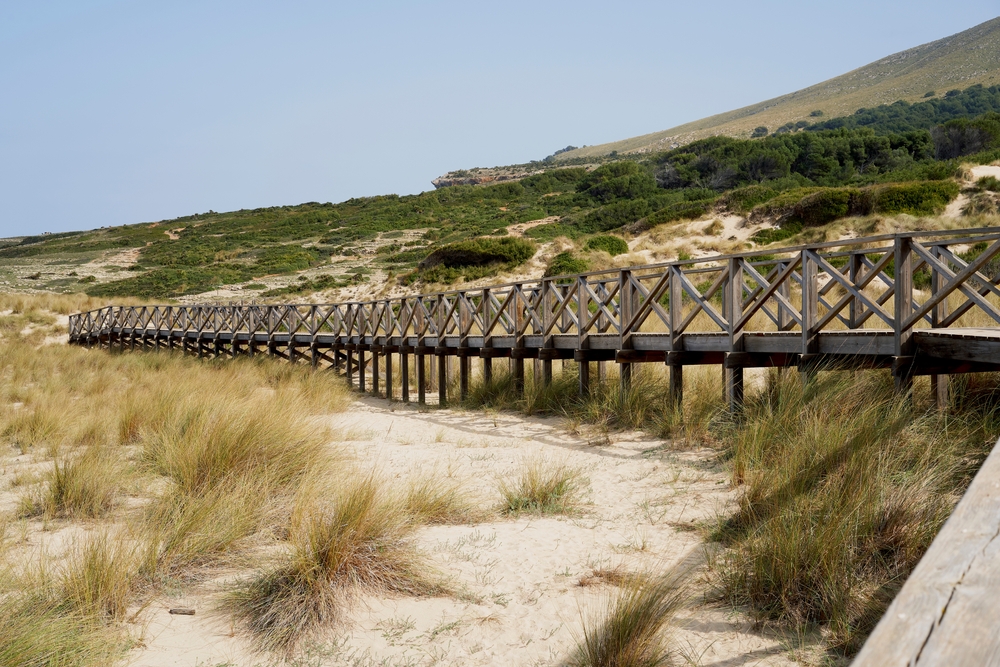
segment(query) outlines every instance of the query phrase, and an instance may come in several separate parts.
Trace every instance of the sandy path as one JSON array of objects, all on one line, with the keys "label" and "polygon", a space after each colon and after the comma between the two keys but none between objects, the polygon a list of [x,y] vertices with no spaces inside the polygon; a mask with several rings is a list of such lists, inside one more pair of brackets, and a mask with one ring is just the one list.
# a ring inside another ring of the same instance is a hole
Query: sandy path
[{"label": "sandy path", "polygon": [[[615,590],[610,584],[579,585],[596,568],[634,570],[701,567],[706,552],[696,527],[730,508],[735,496],[714,451],[708,449],[670,450],[665,442],[637,434],[572,434],[561,420],[454,410],[424,409],[362,397],[347,412],[328,418],[344,444],[353,450],[359,462],[403,483],[412,475],[432,474],[451,477],[490,508],[497,502],[496,480],[534,456],[579,469],[585,478],[582,510],[572,516],[523,516],[517,519],[493,518],[479,525],[431,526],[419,530],[416,544],[459,595],[439,598],[367,598],[352,611],[350,625],[302,664],[339,666],[410,665],[559,665],[581,634],[581,611],[596,609]],[[253,654],[225,617],[212,612],[216,598],[236,572],[211,582],[161,597],[143,613],[133,633],[141,639],[128,664],[143,667],[270,665],[273,661]],[[716,667],[746,665],[795,665],[783,642],[754,630],[739,612],[701,603],[698,587],[695,598],[680,615],[674,633],[682,664]],[[196,616],[170,616],[169,607],[197,608]]]}]

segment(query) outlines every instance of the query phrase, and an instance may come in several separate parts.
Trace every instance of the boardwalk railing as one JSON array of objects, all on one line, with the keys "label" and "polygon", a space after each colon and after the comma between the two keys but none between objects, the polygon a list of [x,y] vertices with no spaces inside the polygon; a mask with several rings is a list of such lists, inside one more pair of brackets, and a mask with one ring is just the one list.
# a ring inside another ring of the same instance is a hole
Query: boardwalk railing
[{"label": "boardwalk railing", "polygon": [[367,362],[371,361],[373,389],[378,392],[380,358],[385,362],[385,382],[391,394],[394,355],[400,360],[403,400],[409,400],[409,359],[416,357],[418,399],[424,400],[426,357],[437,357],[440,401],[445,402],[446,357],[458,356],[461,393],[467,393],[471,358],[482,358],[484,376],[491,376],[493,358],[509,357],[516,383],[524,383],[524,359],[537,359],[545,382],[551,379],[552,360],[573,360],[579,364],[580,391],[588,392],[592,362],[620,364],[622,383],[630,382],[633,363],[664,362],[670,367],[672,397],[681,400],[683,366],[714,363],[725,368],[727,395],[734,409],[742,402],[744,367],[793,366],[808,374],[822,368],[889,368],[900,390],[906,392],[915,375],[932,375],[939,397],[947,390],[941,375],[1000,370],[1000,227],[951,231],[905,233],[523,281],[492,286],[349,303],[310,305],[111,306],[70,316],[70,342],[89,346],[173,348],[213,356],[267,353],[295,362],[308,359],[315,366],[341,367],[364,388]]}]

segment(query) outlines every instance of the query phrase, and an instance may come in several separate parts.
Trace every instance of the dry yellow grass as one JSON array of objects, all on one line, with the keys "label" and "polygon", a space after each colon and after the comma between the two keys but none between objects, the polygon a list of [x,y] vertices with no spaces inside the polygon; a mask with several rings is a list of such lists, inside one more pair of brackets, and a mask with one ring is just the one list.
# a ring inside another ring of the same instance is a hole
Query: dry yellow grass
[{"label": "dry yellow grass", "polygon": [[[5,548],[3,568],[11,573],[0,592],[0,665],[103,665],[116,663],[126,642],[121,623],[127,612],[154,596],[164,578],[197,579],[214,566],[244,563],[255,545],[287,535],[294,501],[307,477],[328,471],[337,451],[328,446],[330,435],[316,416],[345,406],[348,389],[336,376],[261,360],[208,363],[177,354],[155,353],[118,354],[48,343],[46,337],[65,334],[56,315],[99,304],[77,296],[0,295],[0,435],[20,455],[24,471],[18,473],[21,516],[42,516],[46,522],[89,521],[97,529],[62,553]],[[5,534],[11,521],[4,516]],[[135,495],[136,503],[122,502]]]}]

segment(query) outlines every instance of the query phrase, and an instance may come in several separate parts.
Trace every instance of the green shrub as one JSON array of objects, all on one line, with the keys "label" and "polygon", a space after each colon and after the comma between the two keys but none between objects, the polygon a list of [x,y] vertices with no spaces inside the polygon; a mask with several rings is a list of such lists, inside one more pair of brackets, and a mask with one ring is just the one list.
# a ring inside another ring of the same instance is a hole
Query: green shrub
[{"label": "green shrub", "polygon": [[570,251],[558,253],[548,266],[545,272],[545,277],[577,274],[587,272],[590,267],[589,262],[582,258],[577,257]]},{"label": "green shrub", "polygon": [[976,190],[981,192],[983,191],[1000,192],[1000,180],[993,176],[985,176],[980,178],[976,181],[975,188]]},{"label": "green shrub", "polygon": [[629,251],[628,245],[625,240],[617,236],[607,235],[594,236],[586,242],[585,250],[597,250],[606,252],[613,257],[625,253]]},{"label": "green shrub", "polygon": [[655,193],[657,188],[656,180],[637,163],[629,161],[619,161],[603,165],[589,174],[578,186],[579,190],[604,203],[608,203],[617,199],[639,199]]},{"label": "green shrub", "polygon": [[805,226],[819,226],[847,216],[850,210],[852,190],[848,189],[828,189],[806,196],[795,206],[793,217]]},{"label": "green shrub", "polygon": [[590,213],[577,225],[580,230],[586,233],[608,231],[632,223],[646,215],[649,211],[649,203],[644,199],[617,201]]},{"label": "green shrub", "polygon": [[514,237],[480,237],[443,246],[430,253],[420,265],[422,269],[440,265],[449,268],[496,265],[507,265],[516,266],[530,259],[536,251],[536,246],[532,241]]},{"label": "green shrub", "polygon": [[647,216],[647,223],[652,226],[680,220],[693,220],[702,217],[712,210],[716,200],[714,199],[702,199],[704,200],[678,202],[667,206]]},{"label": "green shrub", "polygon": [[[893,214],[904,213],[914,215],[931,215],[939,213],[953,200],[958,196],[960,189],[954,181],[928,181],[923,182],[883,185],[872,188],[874,199],[873,213]],[[868,213],[859,206],[856,214],[862,215]]]},{"label": "green shrub", "polygon": [[751,218],[775,217],[783,226],[789,223],[797,223],[807,227],[824,225],[835,220],[849,216],[860,216],[878,213],[890,215],[904,213],[915,215],[929,215],[940,213],[959,193],[959,186],[952,181],[921,181],[909,183],[897,183],[871,186],[864,188],[800,188],[783,193],[762,204],[757,205],[751,212]]},{"label": "green shrub", "polygon": [[779,193],[770,187],[762,185],[752,185],[728,191],[720,199],[721,203],[730,211],[741,214],[746,214],[755,207],[776,197]]},{"label": "green shrub", "polygon": [[801,223],[793,222],[789,222],[777,228],[764,229],[754,233],[751,237],[751,241],[759,245],[766,245],[788,239],[798,234],[802,231],[802,227]]}]

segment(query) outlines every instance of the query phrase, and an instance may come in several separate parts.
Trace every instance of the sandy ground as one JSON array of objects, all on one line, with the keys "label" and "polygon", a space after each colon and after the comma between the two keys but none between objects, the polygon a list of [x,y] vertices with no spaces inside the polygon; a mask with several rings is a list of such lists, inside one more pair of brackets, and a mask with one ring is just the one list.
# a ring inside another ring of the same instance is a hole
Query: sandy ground
[{"label": "sandy ground", "polygon": [[[728,508],[734,496],[712,450],[669,450],[664,442],[636,434],[571,434],[559,420],[452,410],[425,410],[363,397],[346,413],[329,419],[361,462],[404,484],[408,476],[430,474],[451,477],[488,507],[497,503],[496,481],[535,457],[577,468],[585,478],[582,509],[572,516],[525,516],[515,519],[497,518],[477,525],[433,526],[420,529],[416,545],[459,594],[441,598],[368,598],[353,610],[350,625],[326,647],[316,647],[307,665],[557,665],[567,656],[581,632],[581,614],[598,607],[615,589],[609,584],[580,585],[598,568],[629,570],[701,567],[706,553],[697,528]],[[210,585],[156,602],[147,613],[143,648],[135,651],[131,665],[138,667],[268,663],[252,656],[226,621],[211,614],[213,593],[221,586]],[[708,667],[794,664],[781,640],[757,633],[739,613],[702,602],[703,581],[675,627],[675,643],[686,663]],[[172,616],[169,607],[195,606],[199,616]]]}]

